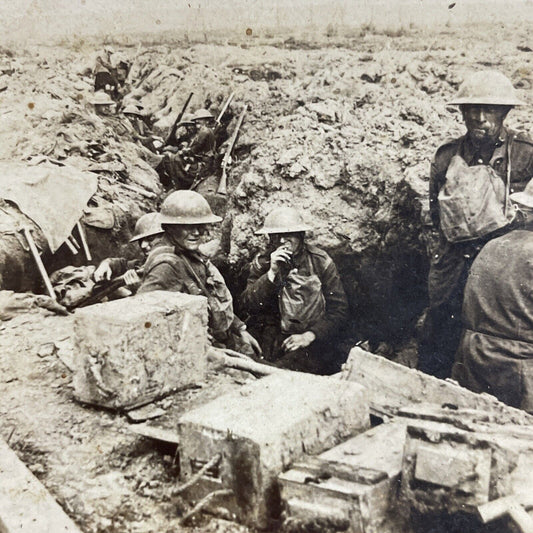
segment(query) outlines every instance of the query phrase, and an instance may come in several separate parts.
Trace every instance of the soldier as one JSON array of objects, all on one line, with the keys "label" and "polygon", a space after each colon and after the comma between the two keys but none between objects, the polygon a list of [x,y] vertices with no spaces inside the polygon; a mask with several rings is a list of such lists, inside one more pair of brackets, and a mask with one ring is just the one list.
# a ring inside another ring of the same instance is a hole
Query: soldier
[{"label": "soldier", "polygon": [[533,414],[533,300],[531,290],[533,283],[533,272],[531,265],[533,254],[533,180],[523,192],[514,193],[510,198],[518,203],[526,218],[523,230],[514,230],[486,244],[472,265],[465,290],[463,309],[463,331],[453,370],[453,377],[462,385],[476,392],[488,392],[509,405],[523,409]]},{"label": "soldier", "polygon": [[315,373],[332,373],[338,370],[342,361],[337,352],[335,343],[348,317],[348,306],[345,293],[334,263],[326,252],[305,242],[305,232],[311,228],[304,224],[298,211],[289,207],[281,207],[272,211],[265,219],[263,227],[255,233],[269,236],[269,243],[266,249],[255,257],[251,265],[246,288],[241,297],[241,306],[250,316],[249,322],[251,331],[259,340],[265,358],[279,366]]},{"label": "soldier", "polygon": [[451,105],[459,105],[467,131],[462,137],[447,142],[438,149],[431,165],[429,192],[431,224],[435,241],[431,251],[428,285],[430,305],[425,319],[419,344],[419,369],[439,377],[449,377],[461,331],[461,310],[464,288],[469,268],[480,249],[488,240],[511,229],[512,212],[508,205],[508,193],[522,190],[533,175],[533,141],[526,136],[512,131],[502,124],[512,107],[524,104],[517,97],[509,79],[498,71],[486,70],[475,73],[464,81]]},{"label": "soldier", "polygon": [[163,240],[164,248],[157,247],[149,255],[144,268],[144,278],[139,293],[161,290],[175,291],[204,296],[208,299],[209,315],[208,328],[214,344],[222,345],[251,355],[255,352],[260,353],[260,348],[257,342],[248,332],[244,323],[234,314],[232,297],[220,272],[200,251],[200,247],[208,233],[209,224],[221,222],[222,218],[213,214],[205,198],[196,192],[181,190],[172,193],[166,198],[161,207],[160,221],[165,234]]},{"label": "soldier", "polygon": [[90,103],[94,105],[95,111],[97,115],[102,116],[108,116],[114,114],[116,104],[112,99],[106,92],[102,91],[96,91]]},{"label": "soldier", "polygon": [[102,261],[95,271],[93,275],[95,281],[99,282],[111,279],[124,274],[127,287],[134,290],[138,287],[141,281],[136,271],[143,265],[150,251],[161,244],[163,233],[159,220],[159,214],[154,212],[145,214],[138,219],[130,243],[137,242],[142,254],[142,258],[133,260],[128,260],[124,258],[108,258]]}]

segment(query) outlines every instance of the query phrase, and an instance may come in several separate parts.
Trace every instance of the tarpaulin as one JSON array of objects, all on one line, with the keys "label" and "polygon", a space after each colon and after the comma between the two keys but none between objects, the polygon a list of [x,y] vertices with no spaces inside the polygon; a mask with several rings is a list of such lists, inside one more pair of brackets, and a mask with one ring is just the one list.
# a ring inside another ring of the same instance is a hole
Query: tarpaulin
[{"label": "tarpaulin", "polygon": [[0,197],[16,204],[20,210],[40,227],[49,244],[50,250],[54,253],[68,237],[76,223],[81,218],[90,198],[97,191],[98,179],[97,175],[87,172],[83,172],[73,167],[65,166],[59,166],[48,163],[32,166],[24,163],[16,162],[0,161]]}]

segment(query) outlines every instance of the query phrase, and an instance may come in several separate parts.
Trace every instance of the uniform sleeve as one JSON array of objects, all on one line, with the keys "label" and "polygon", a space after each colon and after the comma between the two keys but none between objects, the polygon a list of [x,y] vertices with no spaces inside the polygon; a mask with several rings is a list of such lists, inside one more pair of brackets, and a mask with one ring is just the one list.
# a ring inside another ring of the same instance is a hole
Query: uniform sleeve
[{"label": "uniform sleeve", "polygon": [[177,292],[183,292],[183,283],[176,271],[172,266],[167,263],[160,263],[152,268],[145,276],[137,293],[139,294],[159,290],[163,290]]},{"label": "uniform sleeve", "polygon": [[127,262],[125,258],[107,258],[105,261],[107,262],[111,270],[113,278],[122,275],[127,269]]},{"label": "uniform sleeve", "polygon": [[246,288],[243,292],[240,299],[240,307],[245,311],[251,315],[255,315],[270,311],[274,305],[277,309],[277,286],[269,280],[266,273],[266,268],[261,265],[257,256],[251,265]]},{"label": "uniform sleeve", "polygon": [[341,281],[334,263],[331,259],[321,278],[323,292],[326,304],[326,311],[323,319],[320,320],[309,329],[316,335],[316,340],[322,341],[331,338],[341,330],[345,325],[348,319],[348,304],[346,295]]}]

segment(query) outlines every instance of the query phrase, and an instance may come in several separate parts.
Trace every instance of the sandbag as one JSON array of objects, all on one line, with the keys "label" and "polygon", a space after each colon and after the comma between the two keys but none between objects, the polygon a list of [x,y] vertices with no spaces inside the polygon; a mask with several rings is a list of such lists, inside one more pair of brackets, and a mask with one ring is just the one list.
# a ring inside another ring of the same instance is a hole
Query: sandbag
[{"label": "sandbag", "polygon": [[441,228],[447,240],[452,243],[476,240],[508,225],[513,218],[514,212],[510,200],[507,198],[507,210],[505,215],[506,185],[493,168],[487,165],[478,165],[469,167],[462,157],[455,155],[451,161],[446,174],[446,181],[438,196]]}]

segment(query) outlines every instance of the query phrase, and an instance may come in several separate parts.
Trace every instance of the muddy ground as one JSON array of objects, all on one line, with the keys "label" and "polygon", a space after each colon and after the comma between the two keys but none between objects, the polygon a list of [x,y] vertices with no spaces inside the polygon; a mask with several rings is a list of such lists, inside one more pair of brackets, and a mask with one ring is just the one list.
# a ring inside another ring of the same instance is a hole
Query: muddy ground
[{"label": "muddy ground", "polygon": [[[228,199],[212,197],[214,209],[227,216],[226,242],[231,242],[222,264],[236,294],[243,285],[243,266],[262,242],[252,234],[272,207],[285,204],[300,206],[307,222],[315,227],[312,240],[330,252],[339,266],[352,308],[352,340],[370,339],[374,347],[392,354],[402,352],[402,360],[413,365],[415,323],[426,305],[425,280],[427,265],[423,226],[429,159],[444,138],[462,132],[459,114],[444,107],[466,73],[479,68],[497,68],[511,77],[523,100],[533,104],[531,67],[533,43],[525,27],[493,26],[430,35],[419,33],[378,34],[363,30],[345,38],[334,36],[303,42],[287,37],[219,44],[170,43],[123,47],[117,42],[112,46],[135,60],[131,78],[132,94],[154,118],[154,129],[163,135],[189,92],[194,91],[192,110],[235,90],[231,113],[236,116],[243,104],[249,107],[230,172]],[[129,432],[125,417],[79,405],[72,400],[68,367],[70,319],[32,314],[1,324],[0,432],[85,532],[179,532],[178,515],[187,505],[169,495],[177,479],[173,451]],[[93,59],[103,43],[79,43],[75,46],[0,50],[0,158],[21,160],[41,155],[100,173],[99,190],[92,204],[112,208],[116,216],[113,230],[87,229],[96,262],[107,255],[134,254],[134,248],[123,246],[138,215],[157,206],[164,193],[150,165],[150,156],[128,137],[92,113],[90,105]],[[4,288],[26,289],[39,284],[30,258],[2,219],[0,253]],[[241,383],[247,376],[234,374],[214,377],[218,387],[202,387],[162,401],[170,419],[188,406]],[[531,108],[512,111],[507,124],[531,132]],[[49,268],[83,260],[62,249],[55,259],[44,254]],[[239,526],[204,519],[198,531],[239,531]],[[138,186],[156,198],[131,192],[124,184]],[[215,178],[202,185],[206,194],[217,184]],[[12,221],[11,206],[1,204],[2,213]]]}]

